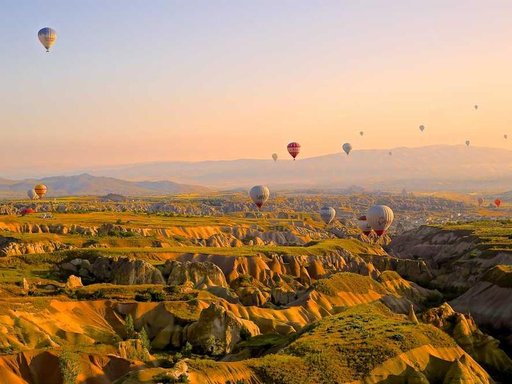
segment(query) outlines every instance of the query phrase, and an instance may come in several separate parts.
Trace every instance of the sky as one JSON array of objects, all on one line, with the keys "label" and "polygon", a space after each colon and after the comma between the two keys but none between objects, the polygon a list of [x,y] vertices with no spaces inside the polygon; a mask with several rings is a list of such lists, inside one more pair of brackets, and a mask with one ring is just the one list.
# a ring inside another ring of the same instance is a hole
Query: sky
[{"label": "sky", "polygon": [[[419,1],[265,0],[159,0],[60,1],[0,0],[0,129],[2,139],[0,177],[32,172],[45,176],[50,172],[96,166],[158,161],[192,161],[249,158],[269,158],[274,151],[284,158],[288,141],[301,142],[302,156],[308,157],[339,152],[344,142],[351,142],[354,150],[440,144],[462,144],[467,140],[478,146],[512,148],[512,22],[512,1],[430,0]],[[58,40],[50,53],[46,53],[37,38],[37,31],[46,25],[57,30]],[[418,130],[421,123],[427,127],[422,135]]]}]

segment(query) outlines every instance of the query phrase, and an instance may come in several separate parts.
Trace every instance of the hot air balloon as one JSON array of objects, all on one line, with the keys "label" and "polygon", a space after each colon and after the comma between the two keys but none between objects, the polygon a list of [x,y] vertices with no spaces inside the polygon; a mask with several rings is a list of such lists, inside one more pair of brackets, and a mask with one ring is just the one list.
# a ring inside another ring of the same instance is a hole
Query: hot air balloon
[{"label": "hot air balloon", "polygon": [[501,201],[498,197],[494,202],[496,206],[497,207],[499,208],[501,204]]},{"label": "hot air balloon", "polygon": [[485,200],[481,197],[480,197],[476,200],[478,201],[478,205],[481,206],[483,205],[484,201]]},{"label": "hot air balloon", "polygon": [[351,153],[352,147],[350,143],[344,143],[342,146],[343,151],[348,155],[349,155],[350,151]]},{"label": "hot air balloon", "polygon": [[34,189],[29,189],[27,192],[27,197],[28,195],[29,199],[34,200],[39,199],[39,197],[35,191]]},{"label": "hot air balloon", "polygon": [[336,215],[336,212],[334,208],[325,206],[320,209],[320,214],[321,218],[325,223],[327,225],[331,223],[334,219]]},{"label": "hot air balloon", "polygon": [[265,203],[268,199],[270,194],[268,187],[260,185],[259,185],[252,187],[249,192],[249,195],[252,200],[256,206],[257,206],[259,210]]},{"label": "hot air balloon", "polygon": [[41,43],[46,49],[47,52],[49,52],[49,49],[55,44],[57,37],[56,31],[51,28],[47,27],[41,29],[38,33],[38,37]]},{"label": "hot air balloon", "polygon": [[358,217],[357,221],[357,225],[358,227],[363,233],[364,234],[368,236],[371,233],[372,229],[369,224],[365,215]]},{"label": "hot air balloon", "polygon": [[470,142],[469,140],[468,140],[465,141],[466,146],[468,146],[469,148]]},{"label": "hot air balloon", "polygon": [[362,131],[360,131],[360,136],[363,136],[364,134],[364,132]]},{"label": "hot air balloon", "polygon": [[508,135],[506,134],[503,135],[504,139],[508,139]]},{"label": "hot air balloon", "polygon": [[34,190],[37,195],[40,198],[44,197],[44,196],[47,192],[47,186],[43,184],[39,184],[34,187]]},{"label": "hot air balloon", "polygon": [[301,147],[299,143],[295,142],[292,142],[287,145],[287,149],[289,153],[293,158],[295,161],[295,159],[298,155]]},{"label": "hot air balloon", "polygon": [[425,126],[424,125],[420,125],[419,128],[421,132],[423,132],[425,128]]},{"label": "hot air balloon", "polygon": [[391,150],[388,154],[389,154],[390,157],[392,154]]},{"label": "hot air balloon", "polygon": [[474,109],[477,110],[479,108],[478,105],[474,105]]},{"label": "hot air balloon", "polygon": [[28,214],[32,214],[36,212],[31,208],[25,208],[20,211],[21,216],[24,216]]},{"label": "hot air balloon", "polygon": [[273,160],[276,162],[278,158],[278,157],[277,153],[273,153],[272,156]]},{"label": "hot air balloon", "polygon": [[375,205],[368,210],[367,217],[368,223],[378,236],[382,236],[393,222],[394,216],[393,211],[388,206],[384,205]]}]

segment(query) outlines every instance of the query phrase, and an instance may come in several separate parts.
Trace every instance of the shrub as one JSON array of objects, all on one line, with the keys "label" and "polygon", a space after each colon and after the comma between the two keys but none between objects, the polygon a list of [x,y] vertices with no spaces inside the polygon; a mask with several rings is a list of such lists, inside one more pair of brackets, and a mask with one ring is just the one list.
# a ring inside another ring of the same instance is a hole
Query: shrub
[{"label": "shrub", "polygon": [[181,354],[185,357],[190,357],[192,353],[192,349],[193,349],[192,345],[187,341],[183,347],[181,351]]},{"label": "shrub", "polygon": [[60,354],[59,359],[59,365],[61,372],[63,384],[75,384],[81,368],[79,359],[77,355],[69,351],[65,351]]},{"label": "shrub", "polygon": [[151,344],[148,336],[144,326],[143,326],[141,330],[138,334],[138,337],[141,341],[143,347],[148,351],[150,350],[151,346]]},{"label": "shrub", "polygon": [[249,330],[244,326],[243,326],[240,331],[240,337],[242,341],[248,340],[251,336],[251,334]]},{"label": "shrub", "polygon": [[151,301],[151,295],[147,292],[137,292],[134,297],[136,301],[143,302],[147,302]]},{"label": "shrub", "polygon": [[135,337],[135,332],[133,319],[131,315],[129,314],[128,314],[125,320],[125,325],[124,325],[126,337],[126,339],[131,339]]}]

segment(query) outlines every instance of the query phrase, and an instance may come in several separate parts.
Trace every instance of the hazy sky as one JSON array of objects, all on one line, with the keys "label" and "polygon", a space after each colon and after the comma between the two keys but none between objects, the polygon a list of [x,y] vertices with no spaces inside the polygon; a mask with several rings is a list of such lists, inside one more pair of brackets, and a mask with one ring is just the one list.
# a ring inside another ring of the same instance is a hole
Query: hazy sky
[{"label": "hazy sky", "polygon": [[[5,174],[31,167],[38,171],[146,161],[251,158],[269,158],[274,151],[284,158],[288,141],[300,141],[304,157],[337,152],[346,140],[356,149],[439,144],[461,144],[468,138],[475,145],[512,148],[512,1],[410,1],[219,0],[143,1],[0,0],[0,122],[2,145],[0,160]],[[47,25],[57,30],[58,41],[50,54],[45,53],[37,38],[37,31]],[[419,134],[418,125],[425,124],[425,134]]]}]

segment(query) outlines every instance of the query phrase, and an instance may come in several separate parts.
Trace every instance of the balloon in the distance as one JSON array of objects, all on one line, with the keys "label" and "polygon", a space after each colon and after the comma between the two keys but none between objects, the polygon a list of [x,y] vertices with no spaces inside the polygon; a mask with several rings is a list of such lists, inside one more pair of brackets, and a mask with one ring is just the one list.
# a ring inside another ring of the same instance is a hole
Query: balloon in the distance
[{"label": "balloon in the distance", "polygon": [[504,139],[508,139],[508,135],[506,134],[503,135]]},{"label": "balloon in the distance", "polygon": [[254,203],[260,210],[262,206],[263,206],[268,199],[270,195],[270,193],[268,187],[261,185],[256,185],[250,189],[249,194],[250,197]]},{"label": "balloon in the distance", "polygon": [[425,128],[425,126],[424,125],[420,125],[419,128],[421,132],[423,132]]},{"label": "balloon in the distance", "polygon": [[358,217],[357,221],[357,225],[358,227],[363,233],[364,234],[368,236],[371,233],[372,229],[367,220],[366,214],[362,216]]},{"label": "balloon in the distance", "polygon": [[39,197],[34,189],[29,189],[27,192],[27,197],[28,195],[29,199],[34,200],[39,199]]},{"label": "balloon in the distance", "polygon": [[352,145],[349,143],[344,143],[342,146],[343,151],[348,155],[350,154],[348,153],[350,153],[352,149]]},{"label": "balloon in the distance", "polygon": [[468,146],[469,148],[470,142],[469,140],[468,140],[465,141],[466,146]]},{"label": "balloon in the distance", "polygon": [[39,30],[38,35],[39,40],[44,47],[45,47],[47,52],[49,52],[50,48],[55,44],[57,37],[56,31],[51,28],[47,27],[46,27]]},{"label": "balloon in the distance", "polygon": [[474,109],[476,110],[480,107],[478,105],[474,105]]},{"label": "balloon in the distance", "polygon": [[364,132],[362,131],[359,132],[361,137],[362,136],[364,135]]},{"label": "balloon in the distance", "polygon": [[382,236],[390,226],[394,219],[394,214],[392,210],[388,206],[384,205],[374,205],[368,210],[367,217],[368,222],[370,226],[375,232],[378,236]]},{"label": "balloon in the distance", "polygon": [[392,152],[390,152],[392,151],[388,152],[389,156],[392,156]]},{"label": "balloon in the distance", "polygon": [[295,142],[292,142],[287,145],[287,149],[289,153],[293,158],[295,161],[295,159],[298,155],[300,153],[300,149],[301,147],[299,143]]},{"label": "balloon in the distance", "polygon": [[498,197],[494,202],[496,206],[497,207],[499,208],[501,204],[501,201]]},{"label": "balloon in the distance", "polygon": [[47,192],[47,186],[43,184],[37,184],[34,188],[35,193],[41,198],[45,196]]},{"label": "balloon in the distance", "polygon": [[333,221],[336,215],[336,212],[334,208],[325,206],[320,209],[320,214],[321,218],[324,222],[324,223],[328,225],[329,224]]},{"label": "balloon in the distance", "polygon": [[278,157],[277,153],[273,153],[272,156],[272,157],[275,163],[277,161]]},{"label": "balloon in the distance", "polygon": [[481,206],[483,205],[484,201],[485,200],[481,197],[480,197],[476,200],[478,201],[478,205]]}]

